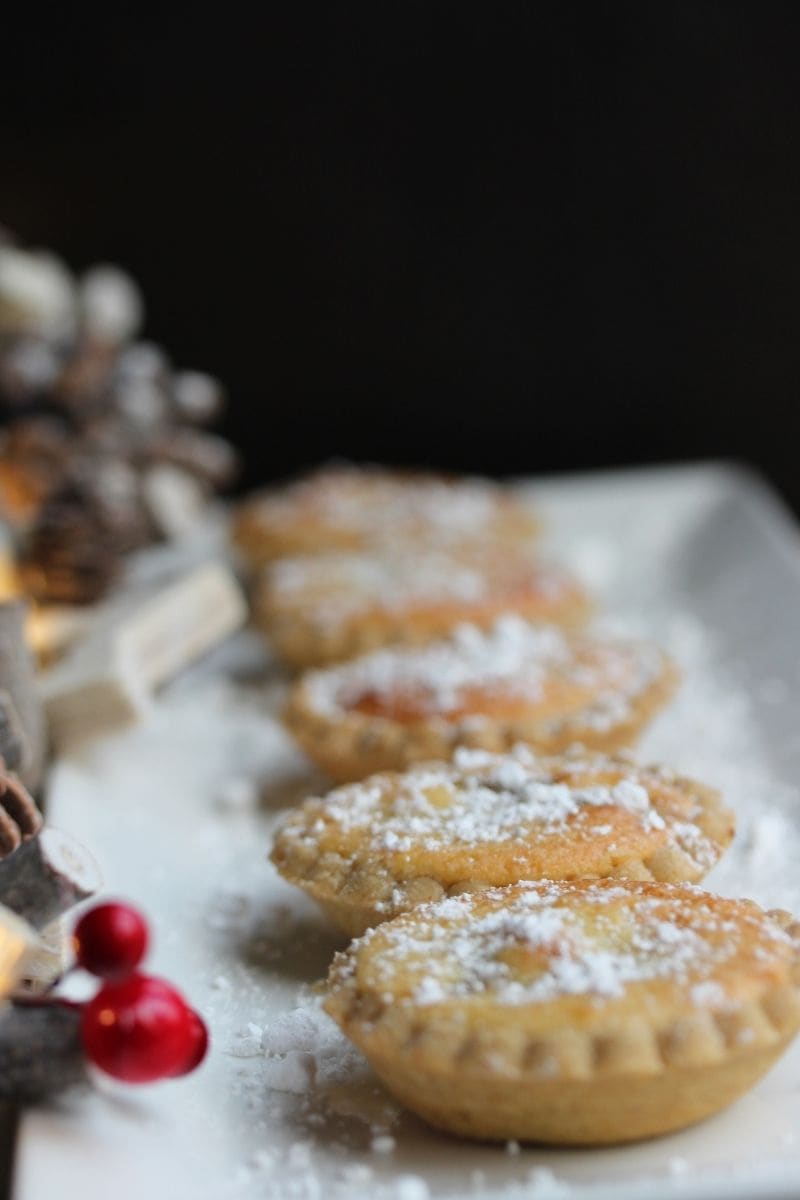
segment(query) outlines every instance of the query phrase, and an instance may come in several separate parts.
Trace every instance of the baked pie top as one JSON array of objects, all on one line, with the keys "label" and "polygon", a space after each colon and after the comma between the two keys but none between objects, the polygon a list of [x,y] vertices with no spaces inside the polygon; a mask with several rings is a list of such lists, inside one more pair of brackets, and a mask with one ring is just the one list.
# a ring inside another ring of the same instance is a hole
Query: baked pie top
[{"label": "baked pie top", "polygon": [[256,607],[268,623],[285,615],[301,619],[319,634],[375,615],[402,620],[409,613],[429,614],[433,619],[453,611],[452,624],[472,610],[514,608],[536,602],[551,619],[559,621],[562,608],[570,623],[585,617],[587,599],[572,575],[556,565],[544,563],[526,553],[505,554],[495,546],[460,554],[442,550],[398,549],[391,553],[361,553],[294,556],[278,560],[266,569],[258,585]]},{"label": "baked pie top", "polygon": [[233,532],[244,548],[264,560],[280,554],[363,547],[409,540],[446,547],[461,542],[471,543],[496,537],[527,538],[537,531],[537,521],[526,505],[508,490],[488,480],[471,477],[456,478],[372,467],[341,466],[324,468],[281,488],[259,494],[243,504]]},{"label": "baked pie top", "polygon": [[[274,842],[272,858],[282,873],[322,901],[333,898],[370,906],[375,920],[385,919],[423,898],[462,888],[507,884],[523,879],[604,876],[614,873],[649,879],[697,880],[709,870],[733,835],[733,819],[713,790],[659,768],[643,768],[621,758],[577,757],[537,759],[523,746],[503,756],[462,747],[450,763],[425,763],[402,773],[386,773],[336,789],[324,797],[310,799],[289,815]],[[423,880],[432,888],[419,891]]]},{"label": "baked pie top", "polygon": [[640,695],[663,676],[670,666],[664,652],[649,644],[566,635],[555,627],[531,625],[515,615],[505,615],[486,631],[463,623],[448,637],[420,648],[395,647],[377,651],[348,663],[307,674],[297,686],[296,697],[309,712],[331,717],[355,714],[407,724],[434,719],[451,723],[483,717],[495,719],[531,719],[568,732],[572,724],[577,734],[589,728],[603,732],[627,721]]},{"label": "baked pie top", "polygon": [[783,1027],[797,1026],[798,926],[786,932],[787,914],[766,914],[750,901],[724,899],[691,886],[623,880],[581,880],[569,882],[528,882],[426,904],[370,931],[333,961],[326,1008],[365,1052],[388,1055],[420,1041],[428,1023],[437,1036],[425,1045],[426,1053],[467,1073],[471,1070],[583,1079],[605,1068],[655,1072],[671,1061],[681,1065],[710,1062],[775,1041]]}]

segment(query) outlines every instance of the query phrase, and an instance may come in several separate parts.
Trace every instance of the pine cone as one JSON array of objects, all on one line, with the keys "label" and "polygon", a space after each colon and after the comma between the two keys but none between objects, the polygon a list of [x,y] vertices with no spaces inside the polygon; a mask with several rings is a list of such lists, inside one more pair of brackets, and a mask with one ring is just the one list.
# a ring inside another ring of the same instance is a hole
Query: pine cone
[{"label": "pine cone", "polygon": [[73,455],[68,428],[57,417],[33,416],[17,420],[5,430],[0,445],[0,508],[4,517],[17,527],[35,521],[43,503],[62,483]]},{"label": "pine cone", "polygon": [[89,488],[71,481],[47,500],[43,506],[20,559],[20,573],[25,591],[38,602],[76,605],[93,603],[105,594],[118,576],[122,563],[122,556],[109,523]]}]

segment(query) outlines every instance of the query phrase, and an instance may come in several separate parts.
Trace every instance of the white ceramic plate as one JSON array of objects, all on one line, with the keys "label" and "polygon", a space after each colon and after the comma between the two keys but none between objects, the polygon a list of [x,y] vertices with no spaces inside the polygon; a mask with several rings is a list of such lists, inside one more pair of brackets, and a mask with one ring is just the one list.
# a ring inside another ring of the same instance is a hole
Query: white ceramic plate
[{"label": "white ceramic plate", "polygon": [[[18,1200],[57,1196],[65,1200],[132,1200],[366,1196],[418,1200],[426,1196],[639,1198],[661,1197],[787,1197],[800,1195],[800,1047],[791,1052],[755,1090],[729,1111],[685,1133],[627,1148],[580,1152],[471,1145],[438,1135],[398,1111],[314,1008],[306,1010],[307,1035],[295,1017],[288,1020],[290,1061],[276,1052],[275,1020],[297,1006],[299,989],[323,975],[341,939],[265,863],[270,830],[281,807],[318,785],[272,719],[282,684],[274,672],[266,685],[255,677],[265,661],[255,639],[245,634],[170,687],[147,725],[98,742],[55,766],[49,820],[72,831],[97,853],[111,894],[128,897],[149,912],[156,933],[151,967],[178,983],[210,1020],[214,1047],[206,1066],[191,1078],[145,1089],[105,1088],[27,1113],[20,1129],[14,1196]],[[794,788],[800,765],[800,541],[790,518],[763,485],[743,471],[711,465],[609,473],[531,483],[530,488],[547,516],[552,551],[571,562],[594,588],[612,623],[657,637],[683,661],[685,680],[676,700],[647,733],[640,751],[721,786],[740,814],[735,848],[709,879],[709,887],[800,910],[800,802]]]}]

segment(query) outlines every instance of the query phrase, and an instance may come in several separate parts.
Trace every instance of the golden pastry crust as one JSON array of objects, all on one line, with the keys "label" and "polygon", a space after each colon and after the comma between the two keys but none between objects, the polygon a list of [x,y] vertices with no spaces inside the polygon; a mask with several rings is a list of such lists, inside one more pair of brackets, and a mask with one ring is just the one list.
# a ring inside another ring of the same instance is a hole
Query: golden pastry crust
[{"label": "golden pastry crust", "polygon": [[428,763],[402,774],[386,773],[309,800],[287,817],[274,840],[271,859],[284,878],[305,890],[345,932],[354,936],[423,902],[524,880],[611,877],[675,882],[700,880],[716,861],[733,836],[734,820],[714,790],[658,767],[638,767],[629,760],[602,758],[535,759],[523,746],[508,756],[461,749],[452,764]]},{"label": "golden pastry crust", "polygon": [[666,1133],[702,1119],[731,1103],[766,1071],[800,1028],[800,929],[787,914],[766,914],[751,902],[723,899],[687,885],[585,880],[522,884],[424,905],[369,932],[333,961],[325,1007],[396,1097],[431,1124],[463,1136],[588,1145],[623,1142]]},{"label": "golden pastry crust", "polygon": [[459,626],[448,638],[421,648],[394,647],[329,669],[308,673],[291,688],[283,720],[302,749],[333,779],[341,782],[435,758],[449,758],[460,744],[501,753],[522,741],[542,753],[558,754],[577,744],[604,753],[630,745],[674,690],[678,673],[668,658],[653,645],[570,635],[553,628],[534,627],[515,617],[503,617],[486,631]]},{"label": "golden pastry crust", "polygon": [[464,478],[375,467],[329,466],[282,487],[258,493],[243,502],[233,520],[232,537],[250,567],[255,568],[280,557],[336,551],[351,551],[404,542],[417,547],[445,548],[485,541],[509,543],[527,541],[538,532],[538,522],[528,506],[507,488],[482,478]]},{"label": "golden pastry crust", "polygon": [[586,594],[571,574],[522,552],[507,553],[494,545],[459,553],[396,549],[392,553],[313,556],[280,560],[265,571],[253,589],[254,622],[266,634],[279,656],[291,666],[300,669],[340,662],[389,644],[423,644],[448,633],[464,621],[485,629],[504,613],[514,613],[528,621],[574,627],[586,621],[590,607]]}]

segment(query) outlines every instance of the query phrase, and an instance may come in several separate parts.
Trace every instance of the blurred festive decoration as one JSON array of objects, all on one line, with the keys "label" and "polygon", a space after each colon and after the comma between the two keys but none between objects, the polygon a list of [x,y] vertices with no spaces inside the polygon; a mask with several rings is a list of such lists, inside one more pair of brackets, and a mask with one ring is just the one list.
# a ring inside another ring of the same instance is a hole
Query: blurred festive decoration
[{"label": "blurred festive decoration", "polygon": [[54,254],[20,248],[8,239],[0,241],[0,407],[7,425],[0,439],[0,516],[13,528],[19,559],[21,588],[38,602],[62,605],[90,604],[105,595],[119,575],[124,555],[154,540],[182,536],[200,521],[208,500],[232,481],[239,465],[232,445],[201,428],[219,416],[226,400],[221,384],[211,376],[197,371],[176,371],[160,346],[137,339],[144,317],[143,299],[136,283],[116,266],[95,266],[78,279]]},{"label": "blurred festive decoration", "polygon": [[[117,901],[91,908],[78,922],[72,941],[77,957],[76,969],[84,968],[102,980],[95,994],[82,1004],[50,992],[35,999],[11,993],[0,1013],[0,1100],[31,1102],[90,1081],[89,1066],[126,1083],[145,1083],[186,1074],[198,1067],[206,1055],[209,1039],[206,1024],[172,984],[136,970],[148,942],[147,926],[139,911]],[[9,993],[8,982],[34,937],[31,926],[8,910],[0,907],[0,979]]]}]

